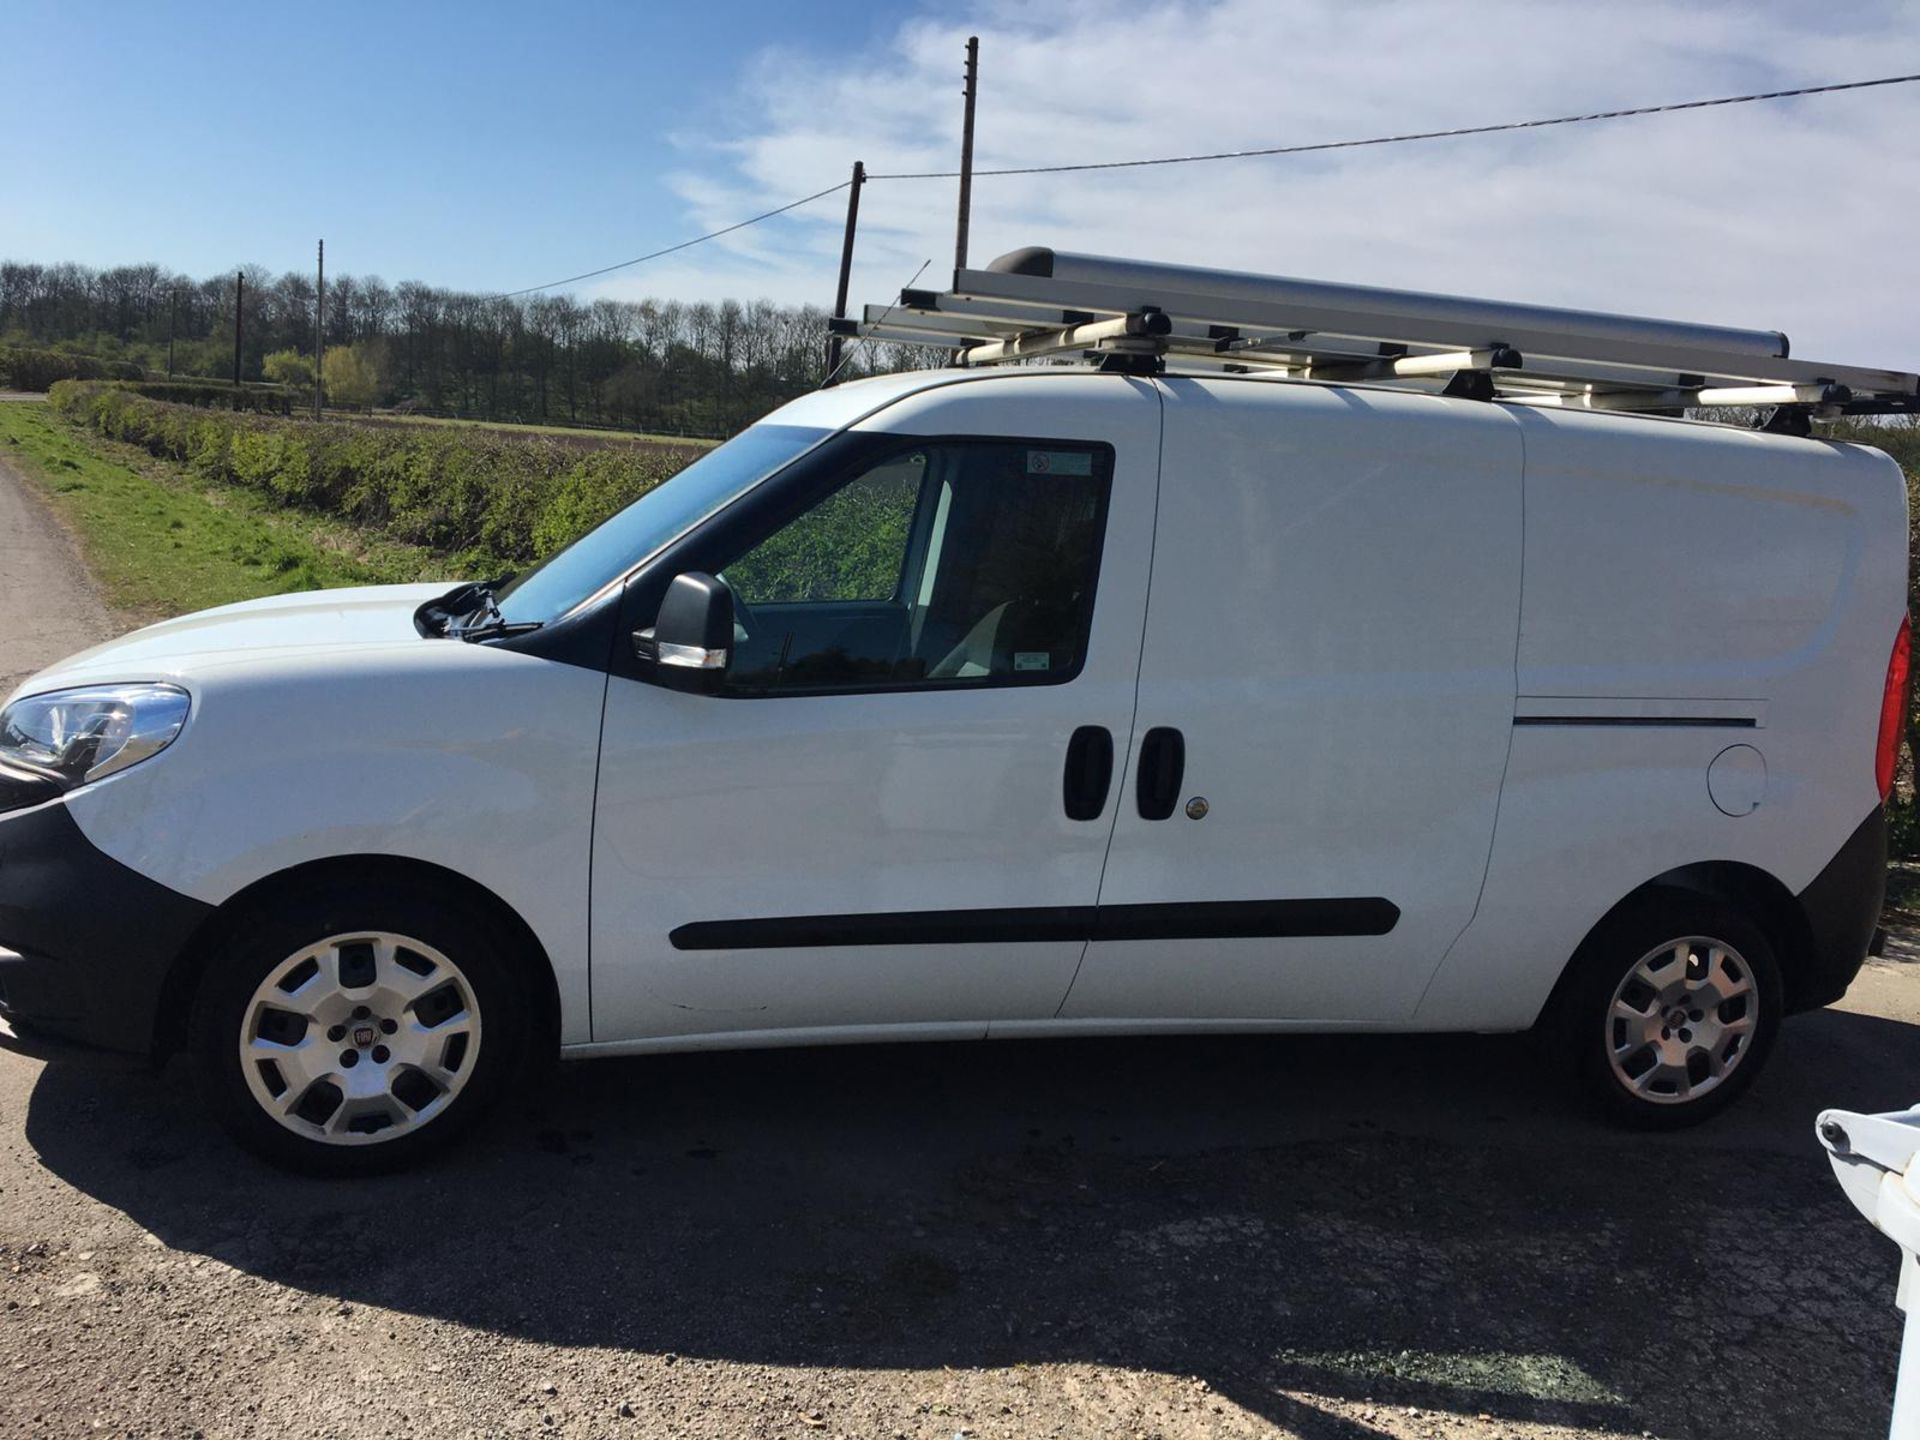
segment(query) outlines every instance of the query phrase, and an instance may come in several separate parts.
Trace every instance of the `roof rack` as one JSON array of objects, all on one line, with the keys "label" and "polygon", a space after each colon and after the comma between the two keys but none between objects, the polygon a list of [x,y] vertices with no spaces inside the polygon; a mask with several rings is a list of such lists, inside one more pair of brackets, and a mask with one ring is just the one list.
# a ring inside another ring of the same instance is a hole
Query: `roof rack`
[{"label": "roof rack", "polygon": [[983,269],[958,269],[949,292],[906,289],[892,306],[866,308],[862,320],[830,321],[836,332],[952,349],[963,367],[1075,358],[1131,373],[1161,373],[1171,358],[1184,370],[1212,370],[1324,381],[1379,383],[1473,398],[1606,411],[1675,412],[1688,408],[1755,407],[1772,411],[1763,428],[1806,433],[1810,418],[1920,411],[1920,374],[1791,359],[1785,334],[1067,253],[1032,246],[1001,256]]}]

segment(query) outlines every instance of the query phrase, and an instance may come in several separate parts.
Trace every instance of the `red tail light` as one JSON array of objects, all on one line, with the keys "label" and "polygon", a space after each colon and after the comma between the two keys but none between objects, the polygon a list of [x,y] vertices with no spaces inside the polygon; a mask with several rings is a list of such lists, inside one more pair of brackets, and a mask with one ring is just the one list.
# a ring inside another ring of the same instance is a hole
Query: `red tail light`
[{"label": "red tail light", "polygon": [[1911,652],[1911,616],[1902,620],[1888,664],[1876,753],[1876,778],[1883,802],[1891,796],[1897,765],[1898,750],[1903,736],[1908,706]]}]

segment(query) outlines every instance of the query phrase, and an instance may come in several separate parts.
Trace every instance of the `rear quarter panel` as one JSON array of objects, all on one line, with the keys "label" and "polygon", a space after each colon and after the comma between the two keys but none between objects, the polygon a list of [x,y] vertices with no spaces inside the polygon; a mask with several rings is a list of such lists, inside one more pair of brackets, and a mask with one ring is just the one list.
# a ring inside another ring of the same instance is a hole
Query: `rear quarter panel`
[{"label": "rear quarter panel", "polygon": [[[1874,449],[1691,424],[1515,408],[1526,446],[1523,600],[1516,668],[1518,715],[1751,717],[1752,729],[1709,726],[1516,724],[1482,903],[1425,994],[1417,1019],[1427,1028],[1520,1028],[1532,1023],[1573,950],[1611,907],[1643,883],[1681,865],[1722,859],[1757,866],[1797,895],[1879,802],[1872,761],[1887,660],[1906,606],[1907,496],[1899,467]],[[1757,748],[1767,768],[1763,797],[1751,814],[1731,817],[1714,804],[1706,778],[1716,756],[1734,744]]]}]

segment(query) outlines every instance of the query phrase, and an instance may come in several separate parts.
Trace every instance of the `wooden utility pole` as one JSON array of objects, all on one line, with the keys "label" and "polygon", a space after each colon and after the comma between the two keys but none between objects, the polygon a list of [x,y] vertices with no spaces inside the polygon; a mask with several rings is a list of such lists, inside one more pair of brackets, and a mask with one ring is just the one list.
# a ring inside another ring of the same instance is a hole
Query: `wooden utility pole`
[{"label": "wooden utility pole", "polygon": [[233,383],[237,390],[241,383],[241,365],[243,328],[242,324],[244,292],[244,272],[236,272],[233,378]]},{"label": "wooden utility pole", "polygon": [[[853,163],[833,320],[837,322],[845,319],[860,197],[865,178],[863,161]],[[833,385],[839,369],[843,350],[843,338],[836,327],[830,335],[828,344],[825,385]]]},{"label": "wooden utility pole", "polygon": [[324,238],[318,241],[317,260],[316,305],[316,346],[315,369],[314,415],[315,420],[322,418],[322,407],[324,364]]},{"label": "wooden utility pole", "polygon": [[971,188],[973,165],[974,132],[978,74],[978,36],[968,38],[965,76],[963,130],[958,204],[955,270],[965,269],[967,264]]},{"label": "wooden utility pole", "polygon": [[176,285],[170,291],[169,326],[167,360],[167,375],[170,380],[173,376],[175,368],[174,359],[174,351],[177,314],[178,289]]}]

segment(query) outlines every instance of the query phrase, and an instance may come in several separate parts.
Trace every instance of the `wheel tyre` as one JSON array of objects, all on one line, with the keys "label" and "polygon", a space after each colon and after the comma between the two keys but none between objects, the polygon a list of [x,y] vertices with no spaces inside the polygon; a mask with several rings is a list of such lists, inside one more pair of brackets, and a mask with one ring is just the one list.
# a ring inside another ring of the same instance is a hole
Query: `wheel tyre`
[{"label": "wheel tyre", "polygon": [[[1578,950],[1556,995],[1540,1036],[1577,1085],[1610,1119],[1639,1129],[1662,1130],[1685,1128],[1708,1119],[1739,1099],[1763,1068],[1777,1036],[1783,1008],[1783,990],[1778,960],[1764,932],[1738,911],[1715,899],[1691,891],[1655,891],[1611,916]],[[1738,1062],[1715,1084],[1691,1099],[1658,1101],[1634,1092],[1613,1069],[1610,1018],[1616,994],[1646,956],[1688,937],[1707,937],[1734,950],[1750,977],[1759,1013],[1743,1041]]]},{"label": "wheel tyre", "polygon": [[[239,916],[201,976],[190,1018],[189,1042],[205,1102],[238,1143],[269,1161],[305,1173],[332,1176],[374,1174],[409,1166],[458,1138],[497,1101],[513,1075],[522,1070],[530,1031],[526,993],[513,961],[481,919],[453,902],[417,888],[379,881],[368,883],[332,883]],[[360,931],[407,936],[431,946],[456,964],[469,985],[484,1028],[471,1073],[443,1111],[389,1139],[352,1146],[299,1134],[269,1114],[251,1090],[238,1047],[257,989],[290,957],[326,938]]]}]

